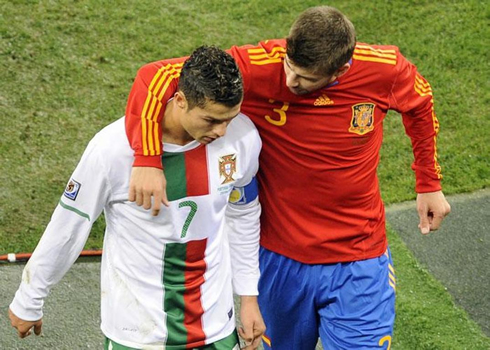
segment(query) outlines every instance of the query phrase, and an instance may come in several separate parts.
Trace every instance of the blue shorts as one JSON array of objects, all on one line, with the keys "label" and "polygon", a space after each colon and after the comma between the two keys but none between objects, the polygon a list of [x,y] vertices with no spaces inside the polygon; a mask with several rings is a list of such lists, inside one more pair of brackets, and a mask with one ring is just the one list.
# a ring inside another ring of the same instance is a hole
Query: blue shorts
[{"label": "blue shorts", "polygon": [[260,262],[261,278],[259,282],[259,305],[267,328],[263,339],[264,349],[297,350],[306,350],[315,349],[319,336],[324,349],[390,349],[395,315],[395,278],[390,249],[378,258],[346,263],[309,265],[301,263],[265,249],[260,248]]}]

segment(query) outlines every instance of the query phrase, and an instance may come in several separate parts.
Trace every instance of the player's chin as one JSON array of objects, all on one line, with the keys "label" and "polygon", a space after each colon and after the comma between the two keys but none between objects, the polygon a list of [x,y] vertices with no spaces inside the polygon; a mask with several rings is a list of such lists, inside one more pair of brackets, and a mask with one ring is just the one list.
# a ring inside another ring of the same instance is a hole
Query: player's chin
[{"label": "player's chin", "polygon": [[215,139],[216,138],[213,138],[205,136],[205,137],[200,138],[199,142],[203,144],[208,144],[212,143]]},{"label": "player's chin", "polygon": [[296,95],[305,95],[311,92],[309,91],[304,89],[296,88],[289,88],[292,93]]}]

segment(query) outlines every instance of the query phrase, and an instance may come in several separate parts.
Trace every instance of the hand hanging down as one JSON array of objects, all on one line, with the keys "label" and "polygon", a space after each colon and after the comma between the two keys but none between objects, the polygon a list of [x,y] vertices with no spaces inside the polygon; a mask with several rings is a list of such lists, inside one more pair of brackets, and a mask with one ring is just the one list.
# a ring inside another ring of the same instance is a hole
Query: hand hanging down
[{"label": "hand hanging down", "polygon": [[431,231],[439,229],[443,219],[450,213],[451,209],[441,190],[436,192],[420,193],[417,196],[417,210],[420,220],[419,224],[418,226],[422,234],[427,235]]},{"label": "hand hanging down", "polygon": [[19,338],[24,338],[28,336],[32,333],[32,328],[34,328],[34,333],[39,336],[42,330],[42,318],[36,321],[27,321],[20,318],[15,315],[9,308],[9,316],[11,323],[12,327],[16,328],[18,332]]},{"label": "hand hanging down", "polygon": [[242,347],[243,350],[254,350],[258,348],[266,328],[260,312],[256,296],[241,296],[241,304],[240,317],[242,326],[238,328],[238,333],[245,343],[245,347]]},{"label": "hand hanging down", "polygon": [[[129,192],[129,201],[134,202],[139,206],[143,206],[143,208],[152,210],[152,215],[156,216],[159,214],[162,202],[167,208],[169,204],[166,191],[166,180],[163,172],[161,169],[149,167],[133,167],[132,169]],[[154,200],[152,205],[151,200],[152,196]]]}]

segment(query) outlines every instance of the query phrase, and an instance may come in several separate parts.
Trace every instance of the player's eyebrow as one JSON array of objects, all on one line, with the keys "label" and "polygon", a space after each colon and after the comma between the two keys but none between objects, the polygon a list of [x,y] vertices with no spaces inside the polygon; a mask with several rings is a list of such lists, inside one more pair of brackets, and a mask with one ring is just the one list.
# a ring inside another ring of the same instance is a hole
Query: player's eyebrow
[{"label": "player's eyebrow", "polygon": [[222,119],[215,118],[211,115],[206,115],[204,118],[211,122],[216,123],[226,122],[230,121],[236,117],[237,117],[240,112],[238,112],[238,113],[230,117]]},{"label": "player's eyebrow", "polygon": [[313,77],[307,76],[300,74],[296,73],[289,63],[289,60],[286,56],[285,62],[287,65],[296,75],[297,76],[304,79],[312,81],[316,81],[321,79],[322,78],[317,76]]}]

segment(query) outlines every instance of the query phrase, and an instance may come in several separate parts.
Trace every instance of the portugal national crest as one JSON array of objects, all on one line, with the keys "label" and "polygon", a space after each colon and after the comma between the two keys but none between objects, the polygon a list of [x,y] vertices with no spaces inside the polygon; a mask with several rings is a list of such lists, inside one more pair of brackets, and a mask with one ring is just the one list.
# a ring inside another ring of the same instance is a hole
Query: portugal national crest
[{"label": "portugal national crest", "polygon": [[225,178],[221,184],[224,184],[235,181],[233,177],[236,171],[236,154],[229,154],[231,155],[226,155],[219,158],[219,168],[220,178],[223,177]]},{"label": "portugal national crest", "polygon": [[352,114],[351,125],[348,132],[359,134],[357,135],[363,135],[373,130],[374,128],[374,116],[375,104],[371,103],[360,103],[352,106]]}]

